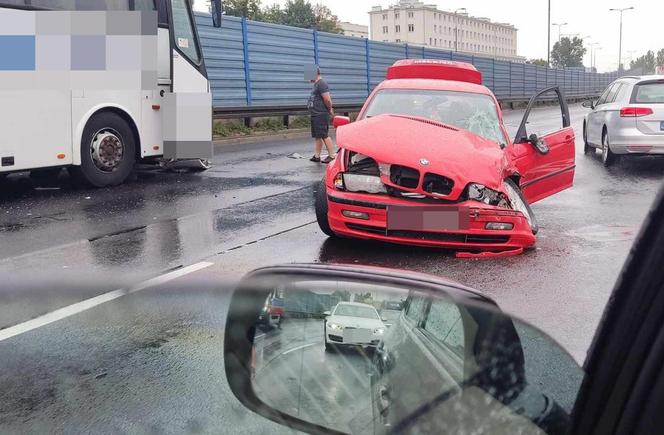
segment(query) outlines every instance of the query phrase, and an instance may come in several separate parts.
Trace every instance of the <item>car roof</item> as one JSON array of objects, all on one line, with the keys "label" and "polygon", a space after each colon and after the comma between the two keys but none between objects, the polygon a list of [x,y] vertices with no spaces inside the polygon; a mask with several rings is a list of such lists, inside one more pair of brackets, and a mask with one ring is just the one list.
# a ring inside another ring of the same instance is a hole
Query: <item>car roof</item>
[{"label": "car roof", "polygon": [[467,82],[435,79],[393,79],[383,81],[376,89],[411,89],[434,90],[443,90],[459,92],[464,92],[481,94],[493,96],[492,92],[485,86]]},{"label": "car roof", "polygon": [[375,309],[372,305],[363,303],[355,302],[341,301],[343,302],[339,302],[338,305],[347,305],[358,306],[374,308]]},{"label": "car roof", "polygon": [[628,80],[633,80],[636,82],[648,81],[653,80],[664,80],[664,75],[642,75],[640,76],[626,76],[620,77],[615,81]]}]

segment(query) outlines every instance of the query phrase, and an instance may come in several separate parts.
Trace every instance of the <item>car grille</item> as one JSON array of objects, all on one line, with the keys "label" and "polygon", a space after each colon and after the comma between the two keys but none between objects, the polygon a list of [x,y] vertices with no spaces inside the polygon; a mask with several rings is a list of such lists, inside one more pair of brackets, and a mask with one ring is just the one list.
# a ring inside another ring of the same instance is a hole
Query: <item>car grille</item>
[{"label": "car grille", "polygon": [[420,174],[418,170],[409,167],[398,165],[391,165],[390,170],[390,181],[395,184],[402,187],[413,189],[417,188],[419,184]]},{"label": "car grille", "polygon": [[453,233],[443,233],[419,231],[390,230],[386,231],[384,228],[358,224],[348,223],[345,225],[352,230],[376,234],[384,236],[433,241],[437,241],[457,243],[469,243],[484,244],[507,243],[509,240],[509,236],[481,235],[476,235]]},{"label": "car grille", "polygon": [[435,194],[446,195],[450,194],[454,185],[454,181],[450,178],[435,174],[429,173],[425,173],[422,186],[423,190],[429,193]]}]

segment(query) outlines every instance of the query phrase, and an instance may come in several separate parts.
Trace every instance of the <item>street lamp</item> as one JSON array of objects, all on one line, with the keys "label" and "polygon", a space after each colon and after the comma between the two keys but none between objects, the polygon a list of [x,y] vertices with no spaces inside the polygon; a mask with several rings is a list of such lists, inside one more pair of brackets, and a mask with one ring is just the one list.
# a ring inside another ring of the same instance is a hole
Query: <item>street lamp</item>
[{"label": "street lamp", "polygon": [[596,70],[595,64],[596,66],[597,53],[596,53],[597,51],[602,49],[602,47],[596,47],[594,50],[593,64],[592,66],[593,70]]},{"label": "street lamp", "polygon": [[454,11],[455,32],[455,51],[458,51],[458,20],[457,16],[458,12],[463,11],[464,13],[468,12],[466,8],[459,8]]},{"label": "street lamp", "polygon": [[558,28],[558,40],[560,43],[561,35],[561,29],[564,25],[565,26],[569,24],[566,22],[564,23],[552,23],[552,26],[557,26]]},{"label": "street lamp", "polygon": [[620,28],[619,45],[618,68],[618,72],[622,71],[622,32],[623,24],[622,26],[623,18],[623,12],[628,10],[632,10],[634,9],[633,5],[632,7],[622,8],[612,8],[608,10],[611,11],[620,12]]},{"label": "street lamp", "polygon": [[[599,43],[597,42],[587,44],[590,46],[590,63],[591,71],[593,70],[594,66],[594,62],[593,53],[595,49],[594,47],[599,45]],[[599,49],[601,48],[596,48]]]}]

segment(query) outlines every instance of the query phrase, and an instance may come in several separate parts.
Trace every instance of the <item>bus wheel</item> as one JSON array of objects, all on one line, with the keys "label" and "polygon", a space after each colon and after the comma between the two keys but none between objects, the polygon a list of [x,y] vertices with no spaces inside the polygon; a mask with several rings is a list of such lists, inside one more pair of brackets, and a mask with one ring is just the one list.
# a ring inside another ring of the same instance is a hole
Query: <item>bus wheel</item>
[{"label": "bus wheel", "polygon": [[106,112],[94,116],[87,124],[83,132],[81,146],[81,166],[76,166],[71,169],[75,177],[95,187],[101,187],[117,185],[123,183],[131,173],[134,167],[136,159],[135,154],[135,140],[132,130],[125,120],[116,113]]}]

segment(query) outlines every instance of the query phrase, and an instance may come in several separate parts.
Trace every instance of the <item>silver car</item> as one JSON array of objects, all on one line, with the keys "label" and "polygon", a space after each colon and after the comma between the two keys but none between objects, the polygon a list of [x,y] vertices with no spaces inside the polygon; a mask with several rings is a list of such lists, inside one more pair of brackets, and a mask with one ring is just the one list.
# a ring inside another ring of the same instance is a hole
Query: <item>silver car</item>
[{"label": "silver car", "polygon": [[593,109],[585,117],[583,126],[584,152],[589,155],[599,148],[602,152],[602,160],[605,166],[611,166],[621,155],[634,154],[664,154],[664,75],[655,75],[651,76],[627,76],[614,81],[597,100],[587,101],[582,106]]}]

